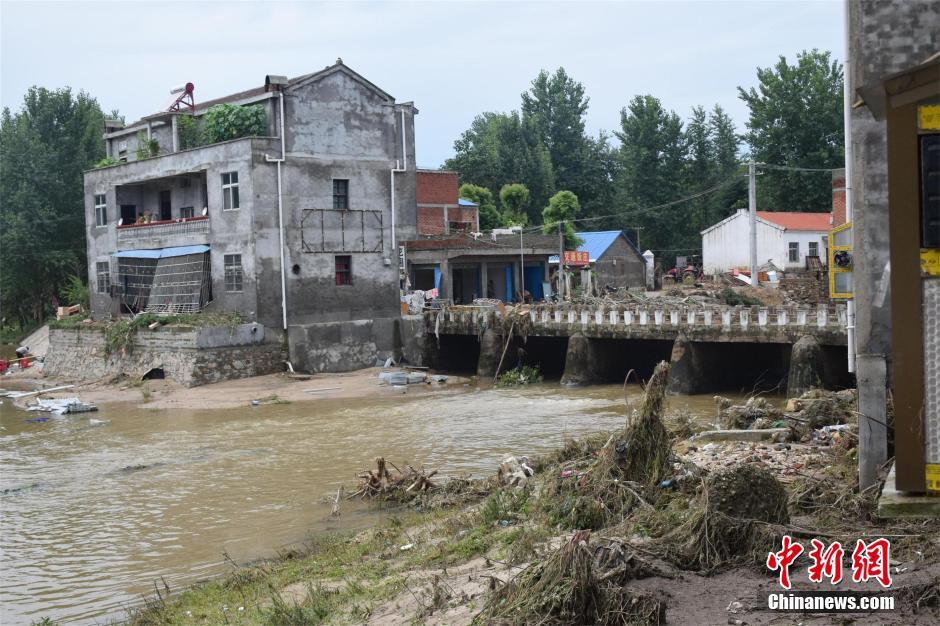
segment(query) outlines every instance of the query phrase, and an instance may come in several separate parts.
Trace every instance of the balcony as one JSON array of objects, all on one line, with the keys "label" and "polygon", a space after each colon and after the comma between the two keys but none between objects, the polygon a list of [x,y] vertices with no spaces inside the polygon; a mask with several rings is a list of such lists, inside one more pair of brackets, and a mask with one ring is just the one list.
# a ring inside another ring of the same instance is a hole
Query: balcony
[{"label": "balcony", "polygon": [[137,248],[159,248],[174,245],[185,245],[203,243],[208,243],[209,227],[209,216],[198,216],[190,218],[182,218],[144,223],[137,223],[117,226],[117,244],[120,249]]}]

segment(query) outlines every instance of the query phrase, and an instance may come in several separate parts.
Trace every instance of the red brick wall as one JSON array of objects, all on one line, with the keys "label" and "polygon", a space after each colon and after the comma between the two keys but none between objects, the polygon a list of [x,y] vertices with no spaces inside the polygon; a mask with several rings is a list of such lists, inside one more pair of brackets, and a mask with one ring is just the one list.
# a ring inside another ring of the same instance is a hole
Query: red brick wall
[{"label": "red brick wall", "polygon": [[447,221],[459,223],[469,223],[471,231],[476,229],[476,208],[458,208],[458,175],[454,172],[444,171],[420,170],[416,173],[416,192],[418,223],[418,234],[436,235],[445,233],[444,209],[442,205],[448,205],[447,214]]},{"label": "red brick wall", "polygon": [[444,211],[442,207],[431,207],[419,206],[417,210],[417,216],[418,222],[417,227],[418,233],[431,235],[436,234],[442,234],[445,232],[443,219]]},{"label": "red brick wall", "polygon": [[456,172],[442,171],[426,171],[418,170],[416,174],[416,196],[418,205],[427,204],[457,204],[458,198],[458,176]]},{"label": "red brick wall", "polygon": [[832,226],[834,227],[842,225],[846,223],[846,208],[845,185],[845,173],[842,169],[833,171],[832,178]]}]

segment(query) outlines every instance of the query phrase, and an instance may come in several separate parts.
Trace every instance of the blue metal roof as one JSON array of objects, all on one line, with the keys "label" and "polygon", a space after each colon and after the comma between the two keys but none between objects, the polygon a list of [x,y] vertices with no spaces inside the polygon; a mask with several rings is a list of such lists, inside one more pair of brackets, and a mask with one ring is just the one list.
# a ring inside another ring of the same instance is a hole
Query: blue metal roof
[{"label": "blue metal roof", "polygon": [[478,206],[478,204],[467,199],[463,198],[459,198],[458,201],[459,206],[476,207]]},{"label": "blue metal roof", "polygon": [[[588,252],[590,261],[592,263],[596,262],[616,240],[619,236],[623,235],[634,249],[639,255],[639,251],[631,240],[623,234],[623,231],[616,230],[614,231],[578,232],[575,235],[584,242],[577,249],[581,252]],[[558,255],[550,257],[549,263],[558,263]]]},{"label": "blue metal roof", "polygon": [[193,254],[205,253],[209,251],[209,246],[205,245],[194,245],[190,246],[172,247],[160,249],[147,249],[117,251],[114,256],[118,258],[145,258],[156,259],[183,256]]}]

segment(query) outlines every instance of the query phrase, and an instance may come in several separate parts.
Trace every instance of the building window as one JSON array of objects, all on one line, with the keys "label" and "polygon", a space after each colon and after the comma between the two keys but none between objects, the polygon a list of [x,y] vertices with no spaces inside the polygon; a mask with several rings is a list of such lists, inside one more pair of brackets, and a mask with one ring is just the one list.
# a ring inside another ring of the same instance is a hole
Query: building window
[{"label": "building window", "polygon": [[794,263],[799,263],[799,242],[789,242],[789,251],[788,256],[789,262]]},{"label": "building window", "polygon": [[339,255],[335,257],[335,283],[337,286],[348,285],[352,285],[351,255]]},{"label": "building window", "polygon": [[223,204],[223,210],[234,210],[239,209],[238,172],[229,172],[221,174],[222,182]]},{"label": "building window", "polygon": [[348,195],[348,179],[333,179],[333,209],[339,209],[346,210],[349,208]]},{"label": "building window", "polygon": [[225,288],[226,292],[243,292],[243,272],[241,254],[228,254],[224,256],[224,274]]},{"label": "building window", "polygon": [[96,263],[96,288],[97,293],[109,293],[110,283],[110,261],[100,261]]},{"label": "building window", "polygon": [[103,194],[96,194],[94,198],[96,221],[96,227],[107,227],[107,215],[106,196]]},{"label": "building window", "polygon": [[180,207],[180,217],[184,219],[189,219],[195,217],[194,207],[190,206],[191,207]]},{"label": "building window", "polygon": [[808,242],[808,256],[813,257],[819,257],[819,242]]},{"label": "building window", "polygon": [[469,232],[470,230],[471,224],[467,222],[449,222],[449,230],[452,232]]}]

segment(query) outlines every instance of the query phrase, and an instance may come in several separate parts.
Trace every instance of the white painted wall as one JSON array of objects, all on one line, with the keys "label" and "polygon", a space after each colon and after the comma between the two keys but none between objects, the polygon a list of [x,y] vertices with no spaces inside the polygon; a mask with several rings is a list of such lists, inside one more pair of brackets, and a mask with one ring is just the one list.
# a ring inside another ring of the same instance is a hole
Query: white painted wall
[{"label": "white painted wall", "polygon": [[[748,210],[742,209],[702,234],[703,263],[705,274],[716,274],[725,272],[735,268],[748,269],[750,264],[749,253],[749,227]],[[785,231],[783,228],[758,218],[757,223],[757,261],[759,266],[769,261],[781,268],[805,268],[805,257],[808,253],[810,240],[819,242],[819,252],[821,259],[825,264],[825,248],[822,242],[826,233],[822,231]],[[793,264],[788,261],[788,243],[792,241],[798,242],[800,251],[799,260]]]}]

